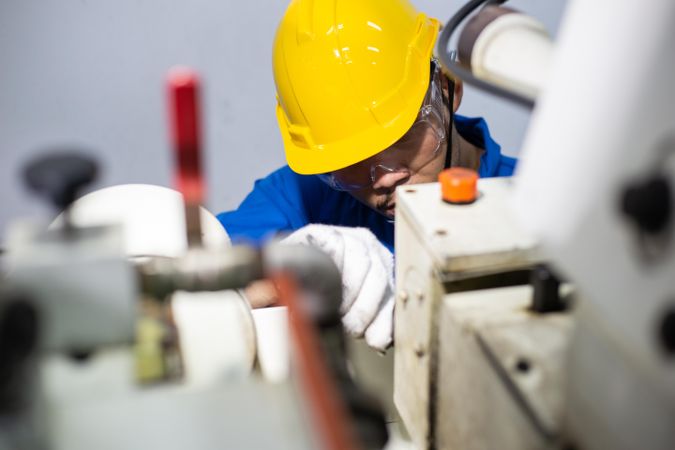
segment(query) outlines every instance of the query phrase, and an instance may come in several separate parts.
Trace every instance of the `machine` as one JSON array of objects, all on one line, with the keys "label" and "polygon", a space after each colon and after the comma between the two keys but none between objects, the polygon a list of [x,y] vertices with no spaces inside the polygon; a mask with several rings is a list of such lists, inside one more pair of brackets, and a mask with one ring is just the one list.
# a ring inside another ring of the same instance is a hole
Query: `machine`
[{"label": "machine", "polygon": [[[502,1],[471,0],[444,27],[436,53],[446,73],[534,110],[516,178],[479,180],[469,200],[455,201],[446,195],[445,182],[397,188],[394,402],[415,449],[675,449],[675,260],[673,229],[675,166],[675,52],[671,50],[675,27],[675,2],[626,0],[621,2],[570,0],[557,42],[553,43],[539,24],[528,16],[501,8]],[[155,448],[381,448],[388,438],[381,409],[351,379],[340,322],[341,278],[327,256],[310,248],[232,246],[200,205],[204,198],[199,156],[198,79],[184,68],[171,74],[169,94],[178,167],[177,192],[150,187],[123,187],[96,195],[108,206],[97,211],[76,193],[96,176],[96,164],[80,155],[63,154],[36,161],[25,174],[29,185],[65,212],[51,228],[19,225],[9,238],[0,292],[0,449]],[[266,366],[252,314],[236,290],[263,276],[276,279],[289,316],[293,361],[270,379],[260,375]],[[144,192],[172,218],[166,236],[130,233],[145,211],[127,212],[123,195],[140,196]],[[459,38],[458,62],[447,48],[452,34],[471,15]]]},{"label": "machine", "polygon": [[[549,47],[539,27],[494,5],[501,2],[472,1],[447,23],[439,42],[438,54],[446,72],[534,110],[517,173],[513,180],[479,180],[477,200],[468,206],[443,202],[439,185],[399,188],[397,218],[397,273],[395,401],[408,430],[418,448],[521,449],[525,448],[634,449],[669,449],[675,446],[675,367],[673,363],[675,260],[672,244],[675,134],[675,54],[672,50],[675,5],[671,2],[591,2],[572,0],[568,5],[557,43]],[[450,35],[463,19],[483,3],[492,3],[471,19],[460,36],[460,63],[452,61],[447,48]],[[539,58],[544,66],[518,80],[518,69],[510,69],[507,56],[518,48],[527,67]]]},{"label": "machine", "polygon": [[[216,218],[200,206],[204,193],[200,169],[199,80],[194,72],[183,68],[170,72],[169,89],[179,191],[148,185],[113,186],[78,198],[81,190],[96,177],[99,166],[82,152],[60,151],[41,156],[28,165],[23,176],[29,188],[49,200],[61,215],[49,226],[19,221],[10,228],[0,288],[0,449],[187,448],[382,448],[388,439],[384,416],[376,402],[353,382],[346,365],[345,340],[340,324],[341,276],[329,256],[307,246],[234,247]],[[254,314],[237,290],[264,276],[278,281],[284,314],[264,315],[265,333],[256,330]],[[270,339],[285,340],[293,347],[292,358],[282,342],[270,349]],[[288,332],[261,339],[271,325]]]}]

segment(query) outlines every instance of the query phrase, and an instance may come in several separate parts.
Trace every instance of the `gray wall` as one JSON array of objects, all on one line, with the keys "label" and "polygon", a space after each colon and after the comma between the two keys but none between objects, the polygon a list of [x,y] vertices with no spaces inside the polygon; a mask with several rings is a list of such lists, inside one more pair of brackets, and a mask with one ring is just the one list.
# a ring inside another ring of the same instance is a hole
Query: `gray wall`
[{"label": "gray wall", "polygon": [[[250,1],[214,0],[115,0],[0,0],[0,190],[2,197],[0,212],[0,242],[10,220],[24,215],[48,220],[53,212],[24,190],[20,172],[26,160],[38,153],[54,147],[74,146],[89,149],[101,160],[103,171],[94,188],[123,183],[149,183],[170,186],[172,161],[167,129],[164,80],[167,69],[176,64],[186,64],[200,71],[204,79],[205,161],[209,190],[208,208],[215,212],[235,208],[251,188],[253,181],[285,163],[274,114],[274,86],[271,71],[271,48],[275,28],[287,4],[287,0]],[[460,114],[486,116],[496,138],[508,154],[517,154],[529,119],[528,112],[467,88]],[[514,0],[510,4],[534,15],[556,30],[565,0]],[[444,21],[460,6],[459,1],[413,0],[420,9]]]}]

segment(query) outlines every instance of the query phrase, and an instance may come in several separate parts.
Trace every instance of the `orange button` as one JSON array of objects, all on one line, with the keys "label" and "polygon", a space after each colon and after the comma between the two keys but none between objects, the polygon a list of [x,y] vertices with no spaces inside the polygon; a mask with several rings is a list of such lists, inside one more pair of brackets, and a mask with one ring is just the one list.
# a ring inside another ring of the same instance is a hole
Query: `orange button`
[{"label": "orange button", "polygon": [[475,201],[477,197],[477,185],[478,175],[476,171],[464,168],[454,167],[442,171],[439,175],[439,181],[441,186],[442,196],[443,200],[450,203],[463,204],[471,203]]}]

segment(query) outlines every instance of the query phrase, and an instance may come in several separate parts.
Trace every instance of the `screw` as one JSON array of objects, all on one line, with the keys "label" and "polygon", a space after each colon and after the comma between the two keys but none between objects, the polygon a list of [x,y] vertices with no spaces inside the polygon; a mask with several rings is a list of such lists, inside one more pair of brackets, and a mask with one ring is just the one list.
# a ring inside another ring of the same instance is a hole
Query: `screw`
[{"label": "screw", "polygon": [[516,362],[515,367],[517,371],[524,374],[529,372],[531,367],[529,360],[525,358],[521,357],[519,358],[518,358]]},{"label": "screw", "polygon": [[416,296],[419,302],[422,302],[424,299],[424,294],[421,290],[416,292]]},{"label": "screw", "polygon": [[419,358],[421,358],[425,356],[425,350],[422,344],[418,344],[415,348],[414,353],[415,351],[415,355]]},{"label": "screw", "polygon": [[93,354],[93,352],[91,349],[79,348],[74,348],[69,350],[67,354],[73,362],[80,363],[85,363],[89,361]]},{"label": "screw", "polygon": [[405,291],[400,291],[398,295],[400,300],[403,301],[404,305],[406,304],[409,297],[408,293]]}]

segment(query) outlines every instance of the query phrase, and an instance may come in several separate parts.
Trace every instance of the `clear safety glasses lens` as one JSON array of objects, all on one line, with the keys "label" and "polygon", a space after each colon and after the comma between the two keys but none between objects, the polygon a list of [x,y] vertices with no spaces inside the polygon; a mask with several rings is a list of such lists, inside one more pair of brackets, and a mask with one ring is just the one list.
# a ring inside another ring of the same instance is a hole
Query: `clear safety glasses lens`
[{"label": "clear safety glasses lens", "polygon": [[371,158],[340,170],[325,174],[320,174],[319,177],[331,187],[337,190],[350,191],[362,189],[372,185],[378,174],[390,172],[404,172],[415,173],[432,161],[438,154],[445,140],[442,120],[437,112],[431,106],[425,106],[421,112],[419,118],[401,139],[385,150]]}]

